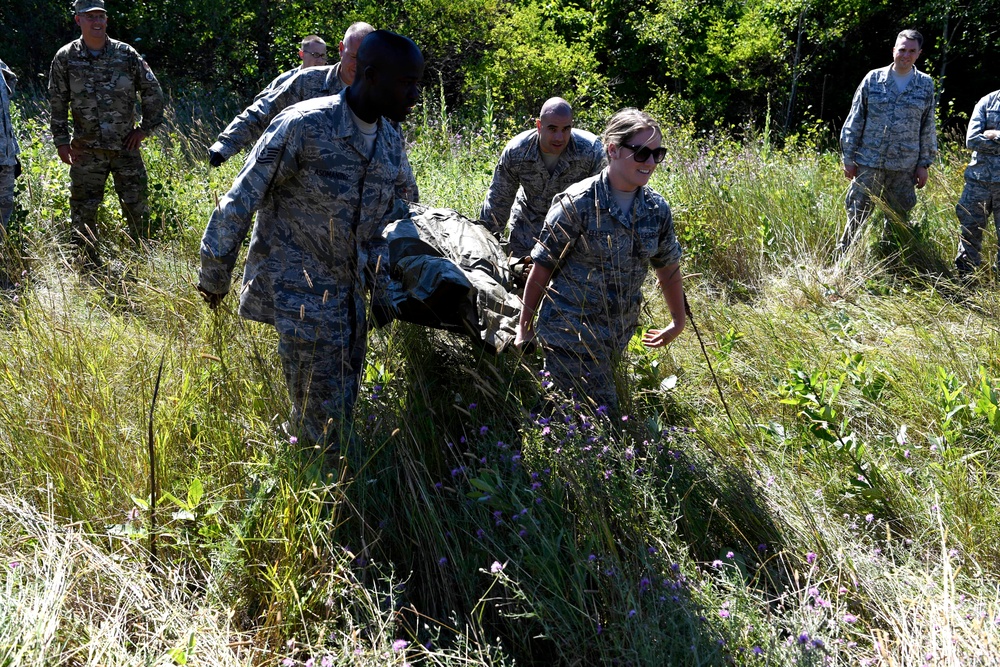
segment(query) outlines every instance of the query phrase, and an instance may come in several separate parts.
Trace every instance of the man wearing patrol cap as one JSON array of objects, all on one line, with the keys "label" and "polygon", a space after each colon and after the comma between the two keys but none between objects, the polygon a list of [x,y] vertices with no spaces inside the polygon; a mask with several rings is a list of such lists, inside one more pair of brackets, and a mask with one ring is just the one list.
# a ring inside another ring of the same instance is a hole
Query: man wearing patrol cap
[{"label": "man wearing patrol cap", "polygon": [[[87,261],[93,265],[98,264],[96,214],[101,203],[108,174],[113,174],[115,186],[130,232],[136,240],[148,230],[147,174],[139,149],[143,140],[163,122],[163,96],[159,83],[148,65],[136,50],[125,43],[109,38],[106,33],[108,23],[104,0],[75,0],[75,21],[81,30],[81,38],[62,47],[53,58],[49,80],[49,93],[51,108],[51,132],[61,160],[70,166],[71,191],[70,200],[74,244],[83,249]],[[135,109],[137,93],[141,102],[142,122],[136,127]],[[70,109],[73,117],[72,136],[67,122]]]}]

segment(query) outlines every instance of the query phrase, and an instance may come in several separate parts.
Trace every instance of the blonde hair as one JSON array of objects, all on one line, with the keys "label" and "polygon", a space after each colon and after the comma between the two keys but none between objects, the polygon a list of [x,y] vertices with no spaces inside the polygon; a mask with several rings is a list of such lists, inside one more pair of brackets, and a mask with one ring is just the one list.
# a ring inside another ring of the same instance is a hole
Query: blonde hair
[{"label": "blonde hair", "polygon": [[606,150],[611,143],[619,147],[632,136],[645,129],[652,129],[662,137],[662,132],[659,122],[646,112],[633,108],[626,108],[617,112],[610,118],[601,138]]}]

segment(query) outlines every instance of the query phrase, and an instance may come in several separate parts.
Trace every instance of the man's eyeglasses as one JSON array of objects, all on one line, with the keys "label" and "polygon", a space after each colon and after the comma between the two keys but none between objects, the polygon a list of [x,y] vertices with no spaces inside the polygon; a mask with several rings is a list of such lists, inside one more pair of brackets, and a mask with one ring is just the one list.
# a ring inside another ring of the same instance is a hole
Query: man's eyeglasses
[{"label": "man's eyeglasses", "polygon": [[323,59],[323,60],[327,59],[327,53],[325,52],[322,53],[318,52],[314,52],[303,50],[304,54],[312,57],[318,59]]},{"label": "man's eyeglasses", "polygon": [[635,161],[642,163],[647,161],[652,154],[655,163],[660,164],[665,158],[668,149],[661,146],[655,149],[651,149],[646,146],[640,146],[623,143],[622,147],[631,150]]}]

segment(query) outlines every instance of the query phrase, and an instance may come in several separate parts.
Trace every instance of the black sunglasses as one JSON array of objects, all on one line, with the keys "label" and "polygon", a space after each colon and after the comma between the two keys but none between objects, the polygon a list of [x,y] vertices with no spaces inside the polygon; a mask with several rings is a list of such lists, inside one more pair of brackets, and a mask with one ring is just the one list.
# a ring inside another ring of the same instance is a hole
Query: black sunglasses
[{"label": "black sunglasses", "polygon": [[303,53],[317,59],[327,59],[327,53],[311,52],[312,51],[303,50]]},{"label": "black sunglasses", "polygon": [[642,163],[647,161],[651,154],[656,164],[662,163],[668,150],[662,146],[655,149],[651,149],[646,146],[640,146],[623,143],[622,147],[631,150],[635,161]]}]

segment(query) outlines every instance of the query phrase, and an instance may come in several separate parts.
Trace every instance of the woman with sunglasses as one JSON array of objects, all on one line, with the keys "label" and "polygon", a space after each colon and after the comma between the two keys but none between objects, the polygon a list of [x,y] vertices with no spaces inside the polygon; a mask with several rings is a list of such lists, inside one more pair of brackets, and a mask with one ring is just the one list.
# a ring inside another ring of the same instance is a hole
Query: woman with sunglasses
[{"label": "woman with sunglasses", "polygon": [[[641,341],[648,347],[663,347],[679,336],[685,325],[684,297],[679,266],[681,251],[675,235],[670,209],[664,198],[646,185],[655,169],[665,156],[659,123],[645,112],[630,108],[617,112],[609,121],[602,138],[608,155],[608,165],[601,173],[571,186],[554,198],[539,239],[532,252],[533,266],[527,280],[515,343],[520,347],[538,338],[545,354],[545,371],[556,386],[601,410],[602,406],[613,414],[618,412],[618,401],[613,371],[638,323],[643,283],[651,264],[672,319],[666,327],[648,330]],[[532,323],[540,302],[537,324]]]}]

